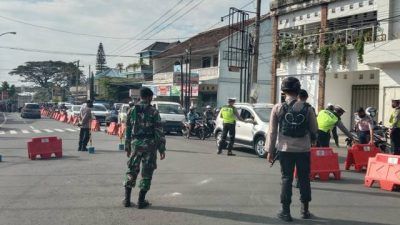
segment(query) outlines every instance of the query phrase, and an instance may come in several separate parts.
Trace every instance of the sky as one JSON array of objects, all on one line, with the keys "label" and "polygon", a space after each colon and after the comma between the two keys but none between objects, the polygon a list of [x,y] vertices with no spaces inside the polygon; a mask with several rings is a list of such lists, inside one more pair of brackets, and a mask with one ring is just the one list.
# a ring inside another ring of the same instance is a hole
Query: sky
[{"label": "sky", "polygon": [[[246,10],[255,11],[255,1],[247,0],[0,0],[0,34],[6,32],[17,32],[16,35],[6,35],[0,36],[0,82],[7,81],[18,86],[23,85],[18,76],[8,76],[10,70],[29,61],[59,60],[69,62],[80,60],[84,74],[88,74],[89,65],[94,69],[96,60],[96,55],[84,56],[75,53],[85,53],[96,54],[99,43],[103,43],[106,55],[137,56],[138,52],[157,40],[169,42],[181,40],[207,30],[211,27],[216,27],[227,25],[227,20],[219,23],[221,17],[228,14],[230,6],[240,8],[244,6]],[[107,57],[107,66],[114,68],[117,63],[122,63],[126,65],[136,62],[138,58],[128,57]],[[269,0],[262,0],[262,14],[266,13],[269,8]],[[51,54],[26,51],[21,50],[40,50],[51,51]],[[54,51],[71,53],[66,55],[62,54],[55,54]],[[151,39],[149,40],[129,40],[131,39]],[[20,50],[15,50],[9,48],[16,48]]]}]

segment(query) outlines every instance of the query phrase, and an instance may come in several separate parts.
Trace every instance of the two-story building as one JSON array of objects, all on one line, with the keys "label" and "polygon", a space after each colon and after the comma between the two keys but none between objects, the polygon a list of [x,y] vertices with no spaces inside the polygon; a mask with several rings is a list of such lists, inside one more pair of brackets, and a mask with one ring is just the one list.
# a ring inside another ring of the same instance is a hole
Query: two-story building
[{"label": "two-story building", "polygon": [[131,64],[131,65],[127,67],[124,73],[127,77],[128,78],[142,79],[144,81],[151,81],[153,78],[153,60],[155,56],[168,49],[180,43],[179,41],[177,42],[170,43],[166,42],[155,42],[149,46],[139,52],[138,55],[140,56],[139,61],[138,63]]},{"label": "two-story building", "polygon": [[[351,126],[353,119],[353,114],[357,108],[373,106],[379,109],[379,118],[386,121],[387,101],[385,93],[399,92],[394,89],[386,89],[385,86],[399,86],[399,78],[394,73],[399,59],[395,52],[395,46],[399,46],[395,36],[399,29],[399,23],[391,19],[395,14],[395,9],[399,8],[400,2],[387,0],[278,0],[271,2],[271,15],[273,19],[273,45],[272,82],[271,101],[278,102],[281,98],[279,89],[281,80],[288,76],[297,76],[301,81],[303,86],[310,94],[310,103],[314,105],[320,110],[325,107],[327,103],[339,104],[348,111],[342,118],[346,126]],[[383,58],[376,54],[383,51],[392,44],[393,49],[390,57]]]}]

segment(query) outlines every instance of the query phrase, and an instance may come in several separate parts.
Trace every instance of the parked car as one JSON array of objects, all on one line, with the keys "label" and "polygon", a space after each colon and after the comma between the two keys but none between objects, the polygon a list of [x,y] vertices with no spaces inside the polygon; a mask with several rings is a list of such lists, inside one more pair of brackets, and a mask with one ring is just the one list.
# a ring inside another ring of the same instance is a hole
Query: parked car
[{"label": "parked car", "polygon": [[113,122],[118,123],[118,111],[116,110],[110,110],[110,114],[105,118],[106,127],[107,126],[111,125],[109,124]]},{"label": "parked car", "polygon": [[186,120],[186,118],[181,106],[179,103],[173,102],[172,102],[155,101],[151,103],[156,107],[160,114],[161,120],[163,124],[163,128],[165,133],[175,132],[179,132],[179,134],[182,130],[183,124]]},{"label": "parked car", "polygon": [[[98,121],[99,121],[100,124],[105,123],[105,121],[106,117],[110,115],[110,113],[106,107],[102,104],[98,103],[94,103],[92,109],[91,109],[93,117]],[[82,105],[85,106],[86,106],[86,104]]]},{"label": "parked car", "polygon": [[72,105],[67,111],[67,115],[70,116],[79,116],[80,112],[82,106],[80,105]]},{"label": "parked car", "polygon": [[21,117],[24,118],[36,118],[40,119],[41,117],[40,109],[40,105],[36,103],[25,103],[24,107],[21,110]]},{"label": "parked car", "polygon": [[118,122],[121,123],[126,123],[127,115],[127,113],[129,109],[129,104],[123,104],[120,108],[118,116]]},{"label": "parked car", "polygon": [[[236,128],[235,145],[239,145],[253,149],[259,157],[265,157],[266,153],[264,146],[266,133],[269,127],[269,120],[273,105],[271,104],[264,104],[260,103],[256,104],[239,103],[235,105],[240,115],[245,121],[236,121]],[[218,147],[220,139],[221,141],[223,122],[221,117],[220,119],[220,113],[219,113],[216,120],[216,125],[215,134],[217,146]]]}]

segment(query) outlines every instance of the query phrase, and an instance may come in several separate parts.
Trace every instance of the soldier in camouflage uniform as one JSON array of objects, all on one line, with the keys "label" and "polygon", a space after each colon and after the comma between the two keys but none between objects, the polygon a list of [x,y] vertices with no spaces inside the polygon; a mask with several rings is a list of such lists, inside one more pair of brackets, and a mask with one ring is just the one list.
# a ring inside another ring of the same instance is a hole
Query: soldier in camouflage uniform
[{"label": "soldier in camouflage uniform", "polygon": [[132,188],[135,188],[137,177],[141,168],[141,174],[142,178],[139,184],[140,191],[138,201],[138,208],[142,209],[147,207],[151,204],[145,200],[146,194],[150,188],[153,173],[157,166],[157,150],[159,151],[161,160],[165,159],[165,139],[160,118],[159,113],[151,103],[153,96],[153,92],[148,88],[142,88],[140,91],[141,101],[131,109],[127,119],[127,124],[125,150],[129,159],[127,164],[128,168],[126,175],[124,184],[125,188],[125,197],[123,204],[126,208],[131,206],[130,200]]}]

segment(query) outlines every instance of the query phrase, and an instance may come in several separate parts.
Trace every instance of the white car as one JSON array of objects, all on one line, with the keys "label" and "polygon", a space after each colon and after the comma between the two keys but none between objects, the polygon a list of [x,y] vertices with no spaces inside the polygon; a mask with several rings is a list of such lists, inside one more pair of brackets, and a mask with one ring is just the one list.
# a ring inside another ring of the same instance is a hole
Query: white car
[{"label": "white car", "polygon": [[186,120],[185,114],[184,113],[180,104],[175,102],[153,101],[152,103],[156,108],[159,111],[161,119],[163,124],[163,128],[165,133],[176,132],[181,132],[182,130],[183,124]]},{"label": "white car", "polygon": [[[108,109],[102,104],[98,103],[94,103],[92,108],[91,109],[93,117],[94,118],[98,121],[99,121],[100,124],[105,123],[105,121],[106,117],[110,115],[110,113]],[[86,102],[83,106],[83,107],[86,106]]]},{"label": "white car", "polygon": [[67,113],[68,117],[73,116],[79,116],[82,105],[72,105],[67,111]]},{"label": "white car", "polygon": [[[264,103],[253,104],[243,103],[234,104],[240,115],[245,121],[237,121],[236,126],[235,145],[238,145],[247,147],[252,148],[259,157],[265,157],[266,153],[264,148],[266,135],[268,130],[269,126],[270,115],[272,110],[273,105]],[[218,146],[222,136],[223,121],[219,113],[216,120],[215,136],[218,148]],[[226,140],[229,141],[229,136]]]}]

